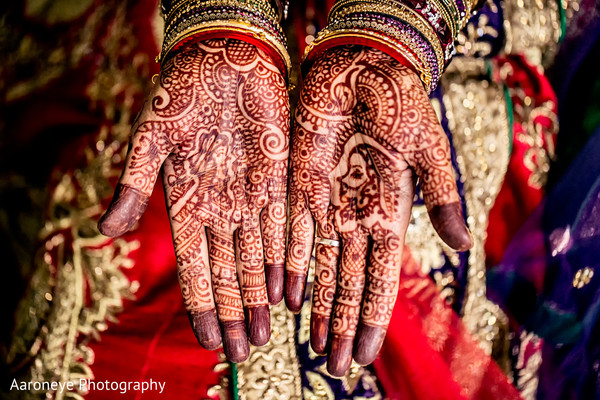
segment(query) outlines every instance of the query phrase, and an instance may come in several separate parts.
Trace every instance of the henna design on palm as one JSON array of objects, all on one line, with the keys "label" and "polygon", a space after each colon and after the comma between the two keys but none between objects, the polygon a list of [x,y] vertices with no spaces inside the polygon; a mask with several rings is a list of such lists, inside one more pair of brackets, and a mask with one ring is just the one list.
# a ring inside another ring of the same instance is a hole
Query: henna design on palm
[{"label": "henna design on palm", "polygon": [[[238,362],[247,358],[249,352],[248,339],[255,345],[264,345],[270,336],[269,300],[276,304],[283,296],[283,267],[285,255],[285,222],[289,119],[289,102],[284,80],[268,56],[250,44],[231,39],[191,44],[164,64],[160,77],[134,126],[126,164],[112,203],[99,225],[100,231],[110,236],[120,235],[132,227],[142,214],[161,168],[184,302],[199,343],[210,350],[221,344],[221,329],[226,355],[232,361]],[[265,281],[265,269],[269,285]]]},{"label": "henna design on palm", "polygon": [[342,241],[340,249],[325,242],[317,243],[315,280],[311,316],[311,345],[318,354],[328,353],[328,371],[340,377],[349,369],[352,357],[361,364],[369,364],[374,360],[384,339],[397,293],[403,246],[414,195],[415,176],[419,178],[432,223],[442,238],[454,249],[465,250],[471,246],[471,239],[463,220],[450,159],[449,144],[417,75],[382,52],[372,49],[357,46],[336,48],[327,52],[313,65],[306,78],[296,112],[296,122],[292,139],[290,194],[290,231],[286,268],[286,303],[291,310],[300,311],[315,230],[317,237]]}]

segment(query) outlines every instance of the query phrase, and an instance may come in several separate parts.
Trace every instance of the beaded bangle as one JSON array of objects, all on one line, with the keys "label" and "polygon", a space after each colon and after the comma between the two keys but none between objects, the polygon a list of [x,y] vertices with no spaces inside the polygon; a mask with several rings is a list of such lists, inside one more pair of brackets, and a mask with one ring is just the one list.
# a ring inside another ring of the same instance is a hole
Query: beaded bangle
[{"label": "beaded bangle", "polygon": [[433,48],[437,58],[438,69],[440,74],[444,65],[444,52],[438,36],[428,22],[417,13],[405,6],[393,7],[383,2],[375,4],[354,4],[342,9],[332,9],[329,15],[329,23],[338,22],[343,21],[349,14],[363,13],[364,15],[374,13],[391,17],[400,21],[404,21],[419,31],[428,41]]},{"label": "beaded bangle", "polygon": [[161,52],[157,58],[158,62],[164,61],[169,54],[191,40],[202,40],[212,38],[234,38],[247,41],[267,52],[278,66],[284,76],[288,78],[291,67],[291,60],[287,50],[286,40],[279,23],[280,18],[279,13],[268,1],[262,0],[182,0],[169,9],[165,20],[165,36]]},{"label": "beaded bangle", "polygon": [[328,24],[306,48],[303,61],[308,65],[327,49],[344,44],[358,44],[367,45],[378,49],[397,59],[418,73],[429,94],[434,90],[441,74],[454,53],[454,40],[478,0],[338,0],[332,8],[328,16]]},{"label": "beaded bangle", "polygon": [[367,31],[371,35],[377,37],[382,34],[389,39],[393,40],[404,48],[404,58],[410,63],[414,70],[418,72],[423,80],[428,84],[439,79],[439,69],[438,59],[435,53],[425,37],[416,29],[411,25],[399,20],[382,15],[355,14],[347,17],[341,22],[334,21],[328,25],[332,30],[337,31],[343,30],[347,33],[349,30],[362,31]]}]

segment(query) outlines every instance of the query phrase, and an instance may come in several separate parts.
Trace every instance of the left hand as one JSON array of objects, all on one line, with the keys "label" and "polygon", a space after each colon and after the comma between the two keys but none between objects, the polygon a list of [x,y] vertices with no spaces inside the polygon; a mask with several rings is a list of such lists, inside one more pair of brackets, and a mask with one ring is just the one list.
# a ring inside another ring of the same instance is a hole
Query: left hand
[{"label": "left hand", "polygon": [[287,252],[286,303],[292,311],[299,311],[302,305],[308,267],[312,251],[315,225],[317,234],[315,279],[311,317],[311,346],[319,354],[329,353],[328,370],[332,375],[341,376],[349,369],[352,358],[364,366],[374,360],[384,339],[398,289],[404,238],[410,218],[417,176],[421,181],[422,190],[432,223],[443,240],[458,251],[471,247],[471,239],[463,219],[450,158],[449,143],[417,75],[411,70],[378,50],[356,46],[331,49],[315,62],[307,76],[301,92],[292,142],[289,195],[290,207],[290,233]]}]

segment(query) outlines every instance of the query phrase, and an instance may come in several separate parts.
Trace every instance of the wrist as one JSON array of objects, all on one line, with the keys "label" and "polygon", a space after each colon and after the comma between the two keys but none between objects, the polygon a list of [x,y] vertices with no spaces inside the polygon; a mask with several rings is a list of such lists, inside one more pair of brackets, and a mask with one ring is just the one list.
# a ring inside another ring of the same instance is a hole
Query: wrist
[{"label": "wrist", "polygon": [[291,61],[288,53],[285,37],[279,23],[279,11],[267,0],[181,0],[176,2],[165,13],[165,37],[158,61],[162,62],[175,52],[191,42],[220,38],[231,38],[245,41],[256,46],[269,55],[286,79],[291,68]]},{"label": "wrist", "polygon": [[352,44],[373,47],[387,54],[417,73],[429,94],[434,90],[442,73],[454,53],[454,41],[466,18],[474,4],[474,0],[338,0],[329,13],[327,26],[307,48],[304,57],[305,65],[309,65],[318,57],[332,47]]}]

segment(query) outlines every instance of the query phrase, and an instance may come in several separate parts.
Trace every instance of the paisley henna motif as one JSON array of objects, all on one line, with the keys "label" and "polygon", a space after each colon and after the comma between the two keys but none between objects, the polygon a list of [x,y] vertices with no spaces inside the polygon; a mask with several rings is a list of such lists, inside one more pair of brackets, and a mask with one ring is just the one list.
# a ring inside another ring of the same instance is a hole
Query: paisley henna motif
[{"label": "paisley henna motif", "polygon": [[373,361],[383,341],[397,293],[403,246],[413,200],[415,178],[419,178],[432,220],[442,238],[455,248],[466,250],[472,243],[463,221],[450,160],[449,144],[417,75],[382,52],[357,46],[336,48],[325,53],[311,68],[300,96],[292,142],[290,193],[290,235],[287,259],[286,301],[290,309],[298,311],[302,299],[315,226],[318,238],[341,239],[341,248],[334,247],[329,240],[318,243],[316,249],[316,265],[311,327],[311,344],[317,353],[329,352],[328,369],[334,375],[343,375],[349,368],[353,355],[358,363],[367,364]]},{"label": "paisley henna motif", "polygon": [[[257,345],[265,344],[270,336],[268,300],[279,302],[282,296],[285,243],[285,222],[289,119],[289,104],[285,83],[279,71],[262,51],[245,42],[230,39],[208,41],[190,45],[163,65],[163,70],[133,130],[130,150],[114,201],[99,225],[102,232],[111,236],[120,235],[139,219],[161,168],[179,271],[179,278],[186,308],[199,341],[206,348],[215,348],[221,343],[219,321],[223,332],[225,353],[231,361],[240,362],[248,356],[249,348],[244,320],[246,311],[250,341]],[[265,266],[272,282],[268,297],[265,279]]]}]

